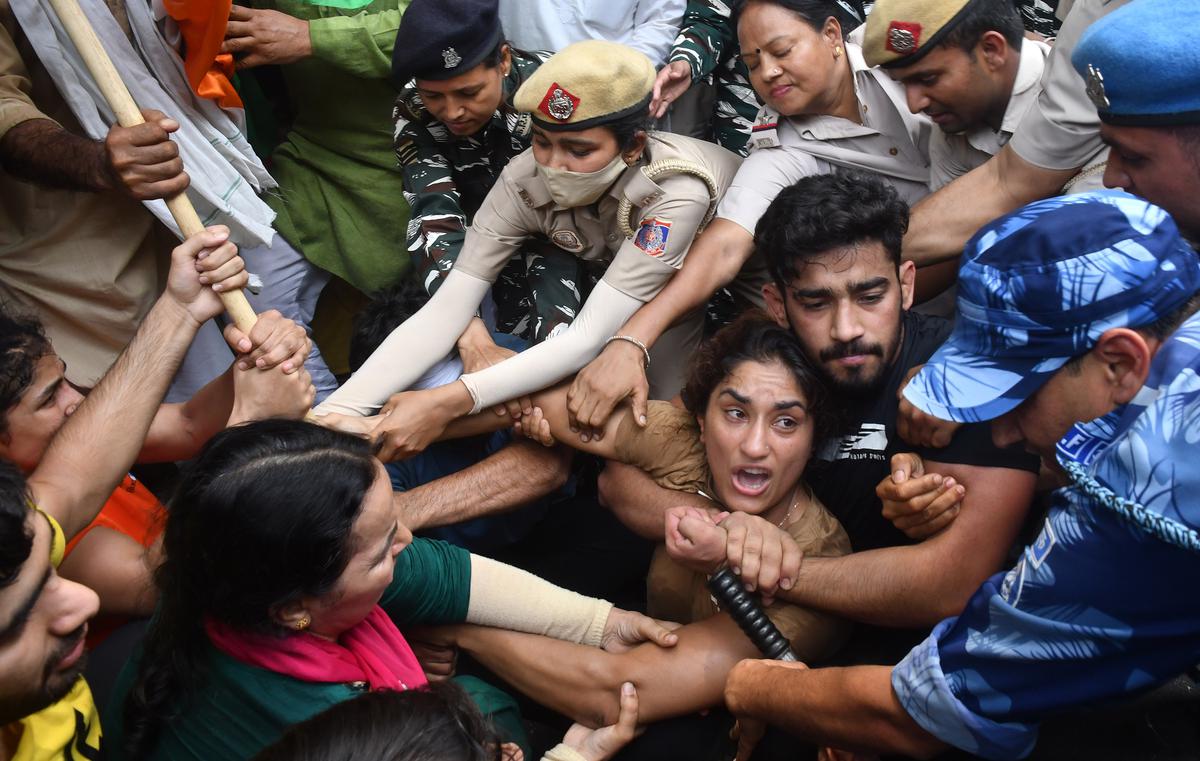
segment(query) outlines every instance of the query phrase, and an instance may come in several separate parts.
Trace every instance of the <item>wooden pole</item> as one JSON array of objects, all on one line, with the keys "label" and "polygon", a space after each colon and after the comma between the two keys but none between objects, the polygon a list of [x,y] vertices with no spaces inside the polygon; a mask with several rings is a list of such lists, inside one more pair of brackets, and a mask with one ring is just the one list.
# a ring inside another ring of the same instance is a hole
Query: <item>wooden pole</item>
[{"label": "wooden pole", "polygon": [[[77,0],[48,0],[84,61],[121,126],[129,128],[142,124],[145,120],[83,11]],[[185,191],[166,199],[166,204],[184,236],[189,237],[205,229]],[[218,294],[225,308],[239,329],[248,335],[258,318],[242,291],[239,289]]]}]

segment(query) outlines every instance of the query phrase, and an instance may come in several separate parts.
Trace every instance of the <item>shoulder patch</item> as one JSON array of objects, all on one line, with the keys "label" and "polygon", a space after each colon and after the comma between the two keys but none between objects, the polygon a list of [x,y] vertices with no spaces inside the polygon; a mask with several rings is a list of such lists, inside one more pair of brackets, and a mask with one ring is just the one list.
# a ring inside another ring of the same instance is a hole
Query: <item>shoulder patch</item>
[{"label": "shoulder patch", "polygon": [[654,218],[648,218],[643,220],[634,238],[634,245],[650,256],[659,257],[665,252],[672,222],[665,221]]}]

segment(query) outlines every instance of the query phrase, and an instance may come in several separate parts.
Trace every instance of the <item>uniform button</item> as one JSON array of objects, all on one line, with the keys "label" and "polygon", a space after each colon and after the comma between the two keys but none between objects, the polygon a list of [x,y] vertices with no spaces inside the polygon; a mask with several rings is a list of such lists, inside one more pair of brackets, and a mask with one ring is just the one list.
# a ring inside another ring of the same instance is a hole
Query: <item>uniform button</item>
[{"label": "uniform button", "polygon": [[862,104],[862,109],[864,113],[869,111],[869,107],[866,103]]},{"label": "uniform button", "polygon": [[894,156],[898,155],[898,149],[895,147],[893,147],[889,149],[889,155]]},{"label": "uniform button", "polygon": [[618,235],[614,234],[610,234],[606,237],[610,242],[613,241],[617,240]]}]

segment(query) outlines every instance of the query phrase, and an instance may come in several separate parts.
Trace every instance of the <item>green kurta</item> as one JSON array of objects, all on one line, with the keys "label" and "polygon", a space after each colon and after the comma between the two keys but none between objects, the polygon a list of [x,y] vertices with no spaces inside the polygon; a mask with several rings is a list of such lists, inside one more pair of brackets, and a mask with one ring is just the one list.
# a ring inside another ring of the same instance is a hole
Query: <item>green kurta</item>
[{"label": "green kurta", "polygon": [[254,7],[274,9],[309,21],[313,56],[282,67],[296,115],[291,131],[274,152],[271,172],[280,185],[280,194],[268,201],[277,214],[276,229],[310,261],[367,293],[395,284],[407,270],[410,260],[404,249],[409,214],[392,145],[392,110],[397,92],[390,80],[391,54],[400,19],[409,0],[326,0],[327,5],[297,0],[253,0]]},{"label": "green kurta", "polygon": [[[207,645],[207,678],[184,703],[172,706],[179,716],[164,727],[154,750],[144,761],[236,761],[250,758],[279,738],[287,728],[341,702],[355,697],[362,692],[351,684],[308,682],[245,664]],[[398,556],[393,580],[379,603],[400,628],[413,625],[462,622],[466,619],[470,590],[470,557],[467,551],[443,542],[418,538]],[[515,703],[506,694],[478,680],[465,677],[457,680],[471,695],[477,706],[494,721],[505,740],[518,742],[529,753],[528,744]],[[124,749],[123,704],[135,678],[140,647],[120,674],[107,712],[102,716],[106,757],[116,761],[130,758]]]}]

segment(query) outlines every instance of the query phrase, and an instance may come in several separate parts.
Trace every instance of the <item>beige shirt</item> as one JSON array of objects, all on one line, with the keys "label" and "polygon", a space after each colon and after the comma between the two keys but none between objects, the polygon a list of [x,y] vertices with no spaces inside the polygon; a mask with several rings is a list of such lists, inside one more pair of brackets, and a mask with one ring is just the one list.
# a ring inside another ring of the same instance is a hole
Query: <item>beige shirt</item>
[{"label": "beige shirt", "polygon": [[[649,301],[680,267],[711,202],[706,184],[690,174],[674,173],[651,180],[640,169],[662,160],[684,160],[711,174],[720,193],[731,184],[742,159],[715,144],[667,133],[653,132],[639,164],[626,170],[598,204],[579,208],[562,208],[553,202],[530,149],[510,161],[474,218],[455,267],[482,280],[494,281],[502,268],[528,238],[539,234],[558,247],[586,261],[610,262],[602,279],[617,290],[641,302]],[[635,209],[633,228],[638,234],[628,240],[620,231],[617,218],[618,203],[627,197]]]},{"label": "beige shirt", "polygon": [[[41,318],[58,354],[66,361],[69,380],[84,386],[94,385],[132,338],[139,323],[154,301],[160,283],[156,252],[170,247],[150,233],[159,226],[141,204],[118,193],[92,193],[47,189],[16,178],[0,169],[0,300],[10,307],[31,312]],[[84,134],[19,28],[5,0],[0,0],[0,138],[18,124],[35,119],[51,119],[75,134]]]},{"label": "beige shirt", "polygon": [[909,205],[928,195],[930,120],[909,112],[903,88],[880,70],[867,67],[860,46],[849,40],[844,47],[853,73],[854,84],[863,124],[829,115],[785,117],[766,107],[760,111],[753,128],[750,153],[719,206],[718,216],[733,221],[751,233],[773,199],[782,189],[809,175],[850,171],[862,171],[877,174],[894,186]]},{"label": "beige shirt", "polygon": [[[636,426],[629,415],[619,427],[614,442],[619,461],[642,468],[662,487],[682,491],[712,493],[710,475],[697,421],[690,413],[667,402],[650,401],[645,429]],[[703,620],[720,612],[707,590],[705,576],[677,564],[660,545],[655,552],[647,578],[648,612],[655,617],[685,623]],[[790,642],[801,661],[821,660],[832,654],[848,634],[848,624],[840,618],[794,604],[778,601],[764,611]],[[847,555],[851,550],[849,539],[839,522],[805,487],[781,526],[789,533],[807,557],[829,557]]]},{"label": "beige shirt", "polygon": [[1078,168],[1093,163],[1105,155],[1107,150],[1099,136],[1099,120],[1095,107],[1086,95],[1086,85],[1071,64],[1071,55],[1083,32],[1097,19],[1126,4],[1129,0],[1073,0],[1046,64],[1041,84],[1041,91],[1035,104],[1021,121],[1010,143],[1017,155],[1033,165],[1054,170]]},{"label": "beige shirt", "polygon": [[1046,43],[1025,39],[1022,44],[1017,72],[1008,104],[998,131],[985,124],[963,133],[949,134],[934,128],[930,144],[930,190],[935,191],[984,163],[1008,143],[1025,114],[1033,107],[1041,90],[1041,79],[1051,47]]}]

